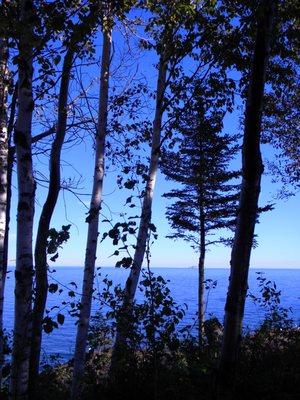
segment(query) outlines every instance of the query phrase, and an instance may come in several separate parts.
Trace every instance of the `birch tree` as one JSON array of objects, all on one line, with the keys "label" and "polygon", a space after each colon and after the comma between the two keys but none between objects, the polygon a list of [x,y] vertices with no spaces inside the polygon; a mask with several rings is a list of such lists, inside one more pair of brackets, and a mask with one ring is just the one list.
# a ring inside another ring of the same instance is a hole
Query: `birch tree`
[{"label": "birch tree", "polygon": [[[153,197],[158,170],[161,150],[162,132],[162,122],[163,116],[166,106],[166,99],[165,97],[167,85],[172,78],[172,70],[175,69],[179,59],[182,59],[184,52],[176,42],[176,33],[181,26],[186,21],[181,18],[187,14],[191,16],[192,21],[195,10],[194,5],[188,1],[186,2],[175,2],[175,4],[163,3],[157,8],[152,4],[148,6],[155,16],[150,21],[149,26],[146,30],[152,31],[156,44],[153,46],[159,56],[156,92],[155,113],[153,123],[152,134],[151,153],[147,176],[146,184],[143,195],[140,221],[133,259],[128,278],[127,278],[124,291],[123,314],[119,319],[117,326],[117,330],[112,361],[112,372],[114,362],[118,357],[119,350],[126,345],[126,340],[130,329],[128,316],[134,299],[140,275],[145,254],[151,221]],[[162,29],[160,32],[157,26],[161,24]],[[168,75],[168,66],[170,70]]]},{"label": "birch tree", "polygon": [[[161,134],[157,121],[162,118],[162,114],[164,107],[172,109],[173,105],[172,100],[179,105],[186,86],[181,86],[180,91],[176,87],[176,82],[178,77],[182,72],[180,65],[186,54],[197,63],[196,71],[202,70],[204,80],[217,63],[222,66],[225,73],[229,65],[227,55],[223,59],[221,55],[224,49],[220,44],[224,38],[230,42],[230,38],[236,36],[236,32],[231,28],[228,15],[233,14],[231,9],[227,16],[217,4],[208,4],[204,5],[200,2],[188,2],[161,3],[153,10],[158,16],[157,22],[153,16],[150,27],[145,29],[151,32],[151,27],[164,26],[170,35],[164,35],[161,31],[157,45],[160,56],[159,71],[162,71],[163,50],[165,45],[166,52],[164,56],[171,54],[170,71],[165,81],[166,87],[162,90],[161,80],[158,80],[157,90],[166,94],[168,99],[161,109],[159,95],[156,96],[156,112],[153,127],[151,157],[147,183],[144,193],[140,223],[134,256],[131,264],[130,273],[125,286],[124,303],[123,308],[129,310],[135,295],[146,247],[151,218],[153,192],[161,147],[167,136],[172,136],[172,122],[164,125],[166,134],[160,138],[160,147],[155,151],[155,141]],[[130,329],[126,316],[119,318],[115,346],[115,350],[119,347],[126,344],[126,336]],[[170,86],[172,94],[169,96],[166,90]],[[198,32],[193,37],[193,29]],[[176,32],[180,39],[176,41]],[[173,28],[175,35],[170,34]],[[167,56],[164,62],[168,63]],[[185,82],[189,82],[190,76]],[[154,179],[151,175],[154,171]],[[153,11],[150,6],[148,10]],[[186,41],[183,39],[186,34]]]},{"label": "birch tree", "polygon": [[17,234],[16,266],[15,273],[15,308],[14,331],[11,374],[10,399],[28,399],[29,358],[30,354],[31,322],[31,309],[33,266],[32,242],[35,190],[35,183],[32,166],[31,141],[32,116],[34,105],[32,90],[33,60],[33,27],[32,20],[34,12],[33,2],[24,0],[20,2],[20,16],[19,25],[20,29],[18,63],[18,113],[14,131],[14,139],[16,147],[17,163],[18,193]]},{"label": "birch tree", "polygon": [[8,134],[7,101],[8,95],[9,75],[8,64],[8,49],[7,40],[3,35],[0,38],[0,387],[1,389],[2,375],[2,368],[4,360],[3,349],[3,334],[4,336],[3,327],[3,315],[4,293],[5,282],[7,269],[7,265],[5,261],[5,234],[6,226],[7,204],[8,156],[8,145],[9,141]]},{"label": "birch tree", "polygon": [[268,62],[269,50],[274,14],[277,2],[269,0],[261,0],[257,23],[257,31],[251,71],[245,115],[244,133],[242,153],[242,182],[237,223],[231,257],[231,268],[230,279],[225,308],[224,331],[220,368],[222,380],[226,382],[227,378],[232,371],[236,362],[241,334],[242,325],[247,288],[249,265],[254,236],[254,231],[258,210],[258,202],[261,184],[261,178],[263,167],[260,148],[261,130],[261,124],[266,70]]},{"label": "birch tree", "polygon": [[56,133],[51,149],[49,168],[50,172],[48,194],[41,213],[39,221],[34,255],[35,259],[36,284],[35,289],[35,295],[33,311],[33,320],[31,350],[30,361],[30,392],[34,393],[39,367],[42,333],[43,318],[46,304],[48,290],[47,261],[47,256],[48,234],[52,217],[58,198],[61,186],[61,153],[66,134],[68,113],[68,98],[70,77],[75,55],[79,55],[80,51],[80,47],[84,47],[85,42],[90,35],[96,20],[96,13],[93,6],[88,14],[80,17],[80,21],[75,25],[67,40],[66,47],[66,52],[63,62],[62,71],[58,101],[58,109]]},{"label": "birch tree", "polygon": [[88,224],[88,231],[85,258],[80,314],[77,329],[76,341],[74,357],[73,377],[72,384],[72,399],[80,398],[80,380],[84,372],[87,338],[92,300],[95,265],[97,248],[98,236],[99,215],[101,208],[104,173],[105,143],[107,128],[108,104],[109,80],[112,37],[112,18],[108,10],[103,20],[103,41],[100,82],[99,109],[98,125],[95,139],[96,143],[95,162],[92,194],[89,211],[86,221]]},{"label": "birch tree", "polygon": [[[149,228],[151,221],[153,196],[158,169],[158,165],[160,156],[161,126],[164,107],[163,103],[166,84],[167,72],[167,60],[164,52],[160,57],[158,69],[157,90],[156,104],[154,121],[153,122],[153,132],[151,150],[151,157],[149,166],[148,177],[142,204],[142,210],[135,251],[130,272],[125,285],[124,302],[124,310],[128,309],[132,303],[134,299],[141,271],[143,261],[145,254]],[[124,327],[129,323],[125,320],[120,320],[117,332],[115,347],[125,345],[127,328]]]}]

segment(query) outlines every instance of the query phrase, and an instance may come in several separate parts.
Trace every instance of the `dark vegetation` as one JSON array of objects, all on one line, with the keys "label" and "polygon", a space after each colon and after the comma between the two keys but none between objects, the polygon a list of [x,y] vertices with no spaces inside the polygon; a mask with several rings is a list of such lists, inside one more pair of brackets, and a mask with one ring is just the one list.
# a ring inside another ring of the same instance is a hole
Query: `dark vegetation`
[{"label": "dark vegetation", "polygon": [[[145,273],[138,288],[145,293],[145,301],[134,305],[131,323],[134,327],[132,335],[128,340],[126,349],[118,361],[113,377],[110,373],[113,340],[117,315],[122,309],[122,291],[106,279],[107,291],[103,293],[101,301],[110,307],[105,315],[99,314],[92,318],[88,341],[89,345],[85,374],[80,381],[81,399],[122,399],[133,398],[160,399],[298,399],[300,392],[300,330],[295,325],[291,317],[291,310],[280,306],[280,292],[275,283],[270,281],[262,274],[258,273],[259,296],[249,295],[250,299],[260,306],[266,315],[263,323],[255,330],[245,330],[241,342],[234,384],[230,383],[226,393],[221,393],[218,384],[218,368],[224,326],[214,316],[204,322],[203,344],[200,348],[195,328],[182,323],[186,309],[179,306],[172,298],[166,282],[162,277]],[[43,361],[37,384],[37,388],[40,398],[47,400],[68,398],[71,384],[73,360],[61,364],[58,355],[46,357]],[[4,371],[6,384],[10,366],[8,362]],[[7,387],[5,384],[2,397],[6,399]],[[6,354],[10,351],[7,337]]]}]

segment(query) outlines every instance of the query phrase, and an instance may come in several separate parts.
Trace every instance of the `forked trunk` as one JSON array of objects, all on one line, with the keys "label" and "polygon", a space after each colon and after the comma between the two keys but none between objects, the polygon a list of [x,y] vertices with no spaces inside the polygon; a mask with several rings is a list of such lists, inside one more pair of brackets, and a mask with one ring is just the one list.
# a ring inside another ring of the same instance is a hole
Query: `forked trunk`
[{"label": "forked trunk", "polygon": [[72,387],[72,399],[80,399],[80,381],[84,372],[87,340],[91,310],[95,266],[97,247],[98,235],[99,215],[101,207],[104,172],[105,142],[107,130],[108,101],[111,48],[111,26],[106,26],[103,31],[103,42],[101,72],[99,104],[99,114],[98,127],[96,137],[96,143],[95,164],[93,186],[92,194],[89,212],[86,222],[88,222],[88,232],[85,257],[85,261],[81,303],[80,314],[78,323],[74,359],[74,363]]},{"label": "forked trunk", "polygon": [[247,289],[248,273],[256,219],[257,215],[261,180],[263,169],[260,147],[261,123],[266,69],[268,60],[270,39],[276,2],[272,0],[264,0],[260,3],[262,8],[258,22],[256,40],[248,95],[245,114],[245,123],[242,156],[242,182],[238,217],[231,257],[231,267],[230,280],[225,309],[224,332],[220,368],[220,374],[222,382],[227,381],[228,376],[234,372],[239,348]]},{"label": "forked trunk", "polygon": [[31,43],[33,38],[32,25],[33,3],[25,0],[20,3],[21,16],[20,25],[21,31],[19,45],[18,74],[18,113],[14,133],[14,138],[16,147],[17,161],[18,195],[17,228],[17,241],[15,283],[15,307],[14,332],[11,373],[10,399],[28,399],[29,362],[31,333],[33,266],[32,241],[34,210],[35,188],[32,166],[31,140],[32,115],[34,107],[32,92],[32,76],[33,72],[32,59],[33,48]]},{"label": "forked trunk", "polygon": [[67,117],[68,97],[70,76],[74,55],[73,47],[70,47],[65,55],[62,72],[58,106],[58,119],[55,138],[52,145],[50,157],[49,168],[50,172],[48,193],[40,216],[35,247],[35,270],[36,278],[35,297],[33,309],[31,350],[30,357],[30,390],[31,396],[33,395],[39,370],[42,334],[42,325],[46,303],[48,290],[47,263],[47,246],[48,232],[50,228],[51,219],[58,199],[60,188],[60,184],[61,152],[65,137],[67,122]]},{"label": "forked trunk", "polygon": [[151,154],[147,183],[143,200],[141,217],[135,251],[132,265],[129,276],[126,281],[124,299],[124,316],[119,319],[114,349],[114,354],[118,348],[124,346],[129,332],[130,326],[126,317],[127,311],[130,312],[130,308],[134,299],[141,271],[143,261],[146,249],[149,227],[151,219],[153,194],[156,180],[160,155],[161,127],[164,108],[163,106],[166,83],[167,65],[164,55],[160,56],[157,86],[157,96],[155,114],[153,125],[153,132]]},{"label": "forked trunk", "polygon": [[0,388],[1,390],[2,376],[2,369],[4,361],[3,346],[4,345],[3,338],[3,315],[4,291],[7,269],[5,243],[6,217],[7,210],[8,170],[8,132],[7,105],[9,74],[7,63],[8,65],[8,48],[6,38],[0,38]]}]

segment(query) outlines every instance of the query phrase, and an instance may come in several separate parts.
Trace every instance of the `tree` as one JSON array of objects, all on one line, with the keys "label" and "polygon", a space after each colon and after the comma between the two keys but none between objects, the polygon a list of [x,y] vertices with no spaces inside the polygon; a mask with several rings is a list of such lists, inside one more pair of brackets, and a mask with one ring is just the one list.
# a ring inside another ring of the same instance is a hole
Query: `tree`
[{"label": "tree", "polygon": [[[233,182],[234,178],[238,178],[240,174],[238,171],[229,171],[229,164],[238,149],[237,138],[222,134],[223,122],[227,98],[226,90],[220,93],[211,89],[209,79],[200,85],[196,79],[192,86],[197,88],[193,98],[188,104],[184,103],[176,123],[177,129],[181,136],[174,151],[167,151],[164,155],[162,162],[162,170],[166,177],[180,184],[181,186],[163,195],[174,202],[167,207],[167,217],[174,232],[168,237],[177,239],[182,238],[191,243],[199,254],[198,267],[199,272],[198,291],[198,320],[199,344],[203,344],[203,329],[205,306],[204,298],[205,288],[205,256],[207,248],[214,244],[223,243],[227,244],[231,241],[221,236],[211,238],[221,229],[234,229],[236,221],[239,185]],[[218,109],[213,105],[219,104]]]},{"label": "tree", "polygon": [[[31,395],[33,395],[39,370],[39,366],[41,346],[43,319],[47,297],[48,288],[47,265],[47,259],[48,237],[51,220],[58,198],[61,186],[61,153],[67,129],[68,107],[68,98],[70,78],[72,68],[75,56],[79,56],[94,27],[97,17],[97,13],[92,4],[87,13],[80,13],[78,24],[72,25],[71,31],[66,30],[66,35],[65,44],[66,51],[63,62],[59,96],[58,97],[58,112],[55,138],[52,144],[50,157],[49,168],[50,172],[48,193],[40,216],[35,247],[35,266],[36,280],[33,313],[32,340],[31,344],[30,367],[30,389]],[[68,16],[65,16],[65,25],[68,21]]]},{"label": "tree", "polygon": [[29,363],[31,330],[31,307],[33,275],[32,235],[33,229],[35,189],[35,183],[32,166],[31,143],[32,116],[34,105],[32,90],[33,60],[33,47],[34,37],[32,20],[34,20],[34,6],[32,2],[23,0],[20,4],[20,18],[18,23],[20,28],[19,41],[19,52],[17,57],[18,67],[18,113],[14,133],[14,139],[16,147],[17,161],[18,193],[17,236],[17,244],[15,278],[15,313],[10,395],[11,399],[26,399],[28,394]]},{"label": "tree", "polygon": [[[154,48],[159,57],[155,101],[155,116],[154,114],[151,142],[151,155],[147,173],[146,183],[142,198],[142,210],[134,254],[131,264],[129,275],[126,281],[124,292],[123,311],[118,321],[116,337],[113,356],[113,361],[118,358],[119,351],[126,346],[126,342],[131,328],[128,322],[140,275],[145,254],[149,232],[152,227],[151,220],[153,196],[158,170],[161,150],[162,134],[162,121],[164,112],[167,106],[166,95],[166,91],[177,65],[184,57],[191,48],[190,36],[183,37],[177,33],[180,27],[184,27],[188,32],[193,31],[193,23],[195,15],[195,4],[191,1],[170,3],[166,1],[157,6],[156,2],[147,4],[148,8],[155,15],[149,21],[146,31],[151,32],[155,41],[154,45],[146,44],[150,48]],[[187,14],[191,16],[191,20],[188,20],[183,16]],[[113,374],[114,367],[112,366],[111,370]]]},{"label": "tree", "polygon": [[3,327],[3,314],[4,292],[5,282],[7,269],[7,265],[5,261],[5,235],[6,225],[7,203],[8,163],[8,147],[9,143],[8,130],[8,121],[7,110],[8,90],[10,77],[8,67],[8,41],[4,34],[1,31],[0,40],[0,386],[1,388],[2,376],[2,368],[4,359],[3,350],[3,334],[4,336]]},{"label": "tree", "polygon": [[247,288],[249,265],[254,236],[254,231],[258,210],[258,202],[263,168],[260,148],[261,132],[261,122],[266,72],[276,2],[268,0],[262,0],[260,4],[257,20],[257,31],[246,107],[242,153],[242,181],[237,222],[231,256],[231,268],[230,279],[225,308],[224,332],[220,366],[221,382],[226,382],[233,370],[237,359]]},{"label": "tree", "polygon": [[111,10],[104,10],[104,14],[102,23],[103,37],[99,102],[99,110],[98,125],[96,135],[96,146],[94,176],[92,194],[89,212],[86,222],[88,223],[88,232],[86,248],[82,295],[80,306],[80,312],[77,330],[74,358],[74,362],[71,399],[80,398],[80,379],[84,372],[86,349],[88,331],[92,300],[95,264],[98,236],[99,215],[101,208],[104,173],[105,142],[107,131],[108,99],[111,50],[111,39],[112,23]]},{"label": "tree", "polygon": [[268,68],[266,92],[263,107],[263,115],[262,122],[263,130],[262,137],[263,143],[271,144],[275,149],[275,156],[271,162],[268,162],[273,179],[281,181],[283,185],[279,194],[282,196],[291,195],[298,191],[300,187],[300,138],[299,131],[300,125],[299,94],[299,85],[300,81],[299,70],[299,27],[300,22],[299,15],[300,7],[299,2],[289,0],[278,2],[278,11],[276,14],[276,21],[274,28],[274,39],[270,51],[270,58]]}]

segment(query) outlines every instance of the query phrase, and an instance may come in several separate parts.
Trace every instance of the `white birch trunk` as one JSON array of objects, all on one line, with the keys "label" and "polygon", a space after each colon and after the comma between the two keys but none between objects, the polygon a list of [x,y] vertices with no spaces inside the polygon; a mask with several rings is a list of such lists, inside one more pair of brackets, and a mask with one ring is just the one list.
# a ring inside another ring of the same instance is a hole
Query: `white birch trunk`
[{"label": "white birch trunk", "polygon": [[[133,261],[129,276],[126,281],[124,303],[124,309],[130,307],[134,299],[139,279],[146,248],[149,226],[151,221],[153,194],[157,175],[160,155],[161,129],[163,112],[164,110],[163,103],[166,85],[167,67],[167,63],[163,55],[161,55],[158,69],[157,92],[155,114],[153,125],[153,132],[151,154],[148,176],[148,180],[145,189],[145,195],[143,199],[142,210],[138,234]],[[126,340],[126,321],[119,321],[115,344],[115,349],[119,346],[124,344]]]},{"label": "white birch trunk", "polygon": [[32,75],[33,71],[32,60],[32,31],[30,19],[32,15],[32,2],[22,1],[20,26],[21,30],[19,46],[18,95],[19,103],[14,137],[15,141],[17,158],[18,196],[17,227],[17,241],[15,283],[15,310],[13,347],[10,392],[10,399],[23,400],[28,399],[28,385],[31,325],[32,280],[33,272],[32,238],[34,211],[35,183],[33,175],[31,148],[31,138],[32,116],[34,105],[32,93]]},{"label": "white birch trunk", "polygon": [[1,390],[2,374],[2,370],[4,361],[3,348],[3,314],[4,292],[6,273],[6,264],[5,259],[6,255],[5,246],[6,217],[7,205],[7,192],[8,188],[7,184],[8,162],[8,142],[7,115],[7,108],[8,86],[9,73],[7,64],[8,62],[8,50],[6,38],[0,38],[0,388]]},{"label": "white birch trunk", "polygon": [[96,147],[94,177],[92,194],[89,212],[87,219],[88,225],[88,230],[82,291],[80,315],[77,330],[75,350],[72,389],[72,398],[76,399],[80,398],[80,380],[84,372],[87,339],[91,309],[95,266],[98,236],[99,215],[101,207],[104,172],[105,142],[107,127],[108,103],[109,79],[109,75],[111,51],[111,28],[107,27],[103,32],[103,42],[101,72],[99,104],[99,110],[98,131],[96,135]]}]

